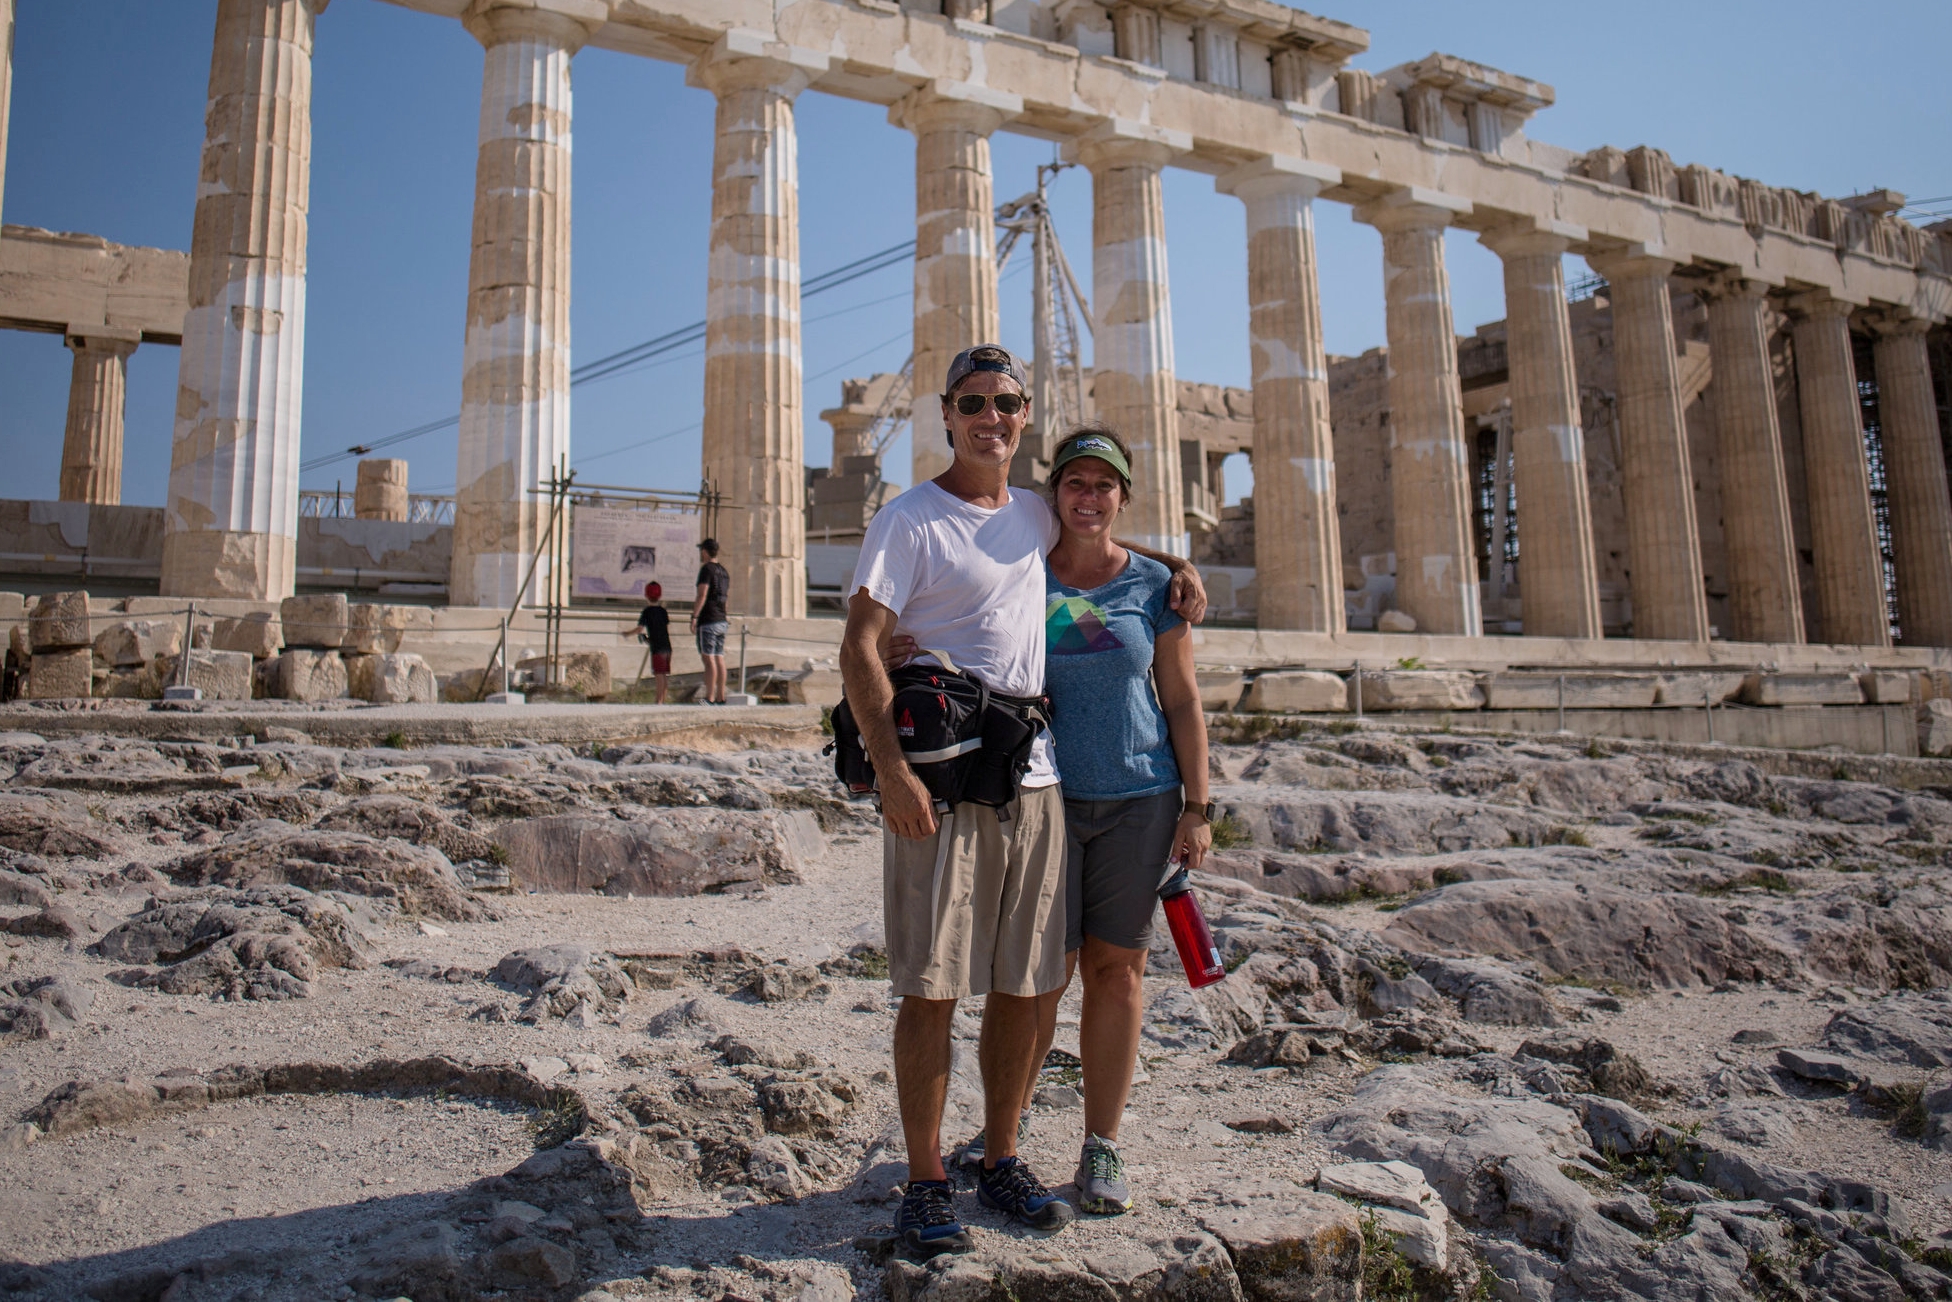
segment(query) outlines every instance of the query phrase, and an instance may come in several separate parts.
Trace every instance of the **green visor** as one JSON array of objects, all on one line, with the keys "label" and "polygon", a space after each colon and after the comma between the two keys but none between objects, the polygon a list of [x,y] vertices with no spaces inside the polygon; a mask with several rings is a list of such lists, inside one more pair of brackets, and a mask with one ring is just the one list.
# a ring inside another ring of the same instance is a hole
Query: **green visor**
[{"label": "green visor", "polygon": [[1111,440],[1099,434],[1087,432],[1069,437],[1060,443],[1053,459],[1051,472],[1054,476],[1067,462],[1086,457],[1094,457],[1107,462],[1128,485],[1132,477],[1129,465],[1125,457]]}]

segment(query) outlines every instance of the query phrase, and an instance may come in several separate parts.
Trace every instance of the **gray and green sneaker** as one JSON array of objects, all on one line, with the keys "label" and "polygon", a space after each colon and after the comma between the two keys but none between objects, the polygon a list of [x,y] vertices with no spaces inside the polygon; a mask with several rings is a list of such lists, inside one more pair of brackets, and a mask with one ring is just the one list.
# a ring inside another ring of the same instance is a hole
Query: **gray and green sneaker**
[{"label": "gray and green sneaker", "polygon": [[[952,1152],[951,1161],[961,1166],[980,1168],[984,1163],[986,1156],[986,1139],[984,1130],[979,1130],[974,1137]],[[1030,1137],[1030,1113],[1020,1113],[1017,1128],[1017,1143],[1020,1149]]]},{"label": "gray and green sneaker", "polygon": [[1116,1145],[1093,1134],[1083,1146],[1075,1178],[1080,1209],[1094,1215],[1117,1215],[1130,1211],[1134,1201],[1125,1180],[1124,1163]]}]

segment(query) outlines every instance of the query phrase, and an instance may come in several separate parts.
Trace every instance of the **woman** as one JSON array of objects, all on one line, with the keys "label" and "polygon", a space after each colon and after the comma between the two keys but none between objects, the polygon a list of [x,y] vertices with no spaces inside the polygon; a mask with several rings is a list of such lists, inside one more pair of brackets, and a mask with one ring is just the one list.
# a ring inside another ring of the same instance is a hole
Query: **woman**
[{"label": "woman", "polygon": [[[1137,1053],[1143,1006],[1142,986],[1157,901],[1169,858],[1198,869],[1210,845],[1207,745],[1189,627],[1168,607],[1169,570],[1114,543],[1115,521],[1132,500],[1129,448],[1115,432],[1099,424],[1078,427],[1057,446],[1052,465],[1051,495],[1061,533],[1046,562],[1047,690],[1053,702],[1053,733],[1064,792],[1067,830],[1067,974],[1083,971],[1083,1010],[1080,1029],[1086,1135],[1075,1177],[1082,1211],[1118,1215],[1133,1205],[1117,1141]],[[1061,990],[1045,997],[1038,1062],[1049,1052]],[[984,1145],[980,1132],[958,1155],[964,1163],[981,1161]],[[897,663],[914,649],[903,640],[890,650]],[[1019,1140],[1031,1109],[1025,1096]]]}]

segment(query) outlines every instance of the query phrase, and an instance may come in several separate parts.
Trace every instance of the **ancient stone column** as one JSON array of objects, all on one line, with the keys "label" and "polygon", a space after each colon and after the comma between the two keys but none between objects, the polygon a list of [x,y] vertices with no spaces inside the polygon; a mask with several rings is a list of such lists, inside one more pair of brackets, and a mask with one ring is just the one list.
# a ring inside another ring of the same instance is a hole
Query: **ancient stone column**
[{"label": "ancient stone column", "polygon": [[326,0],[218,0],[206,115],[206,132],[192,232],[188,302],[183,331],[160,581],[162,595],[274,599],[293,592],[303,354],[313,25]]},{"label": "ancient stone column", "polygon": [[1931,323],[1916,317],[1880,323],[1873,352],[1890,521],[1901,641],[1910,646],[1952,647],[1952,496],[1948,488],[1925,337]]},{"label": "ancient stone column", "polygon": [[744,56],[722,45],[691,68],[690,79],[718,96],[710,241],[702,460],[704,477],[724,495],[718,537],[731,579],[730,609],[746,615],[797,618],[805,614],[805,512],[795,98],[810,80],[808,67],[774,58]]},{"label": "ancient stone column", "polygon": [[1588,255],[1588,260],[1608,281],[1614,321],[1617,399],[1629,551],[1633,633],[1636,638],[1706,642],[1709,631],[1687,435],[1681,405],[1668,285],[1672,261],[1643,254]]},{"label": "ancient stone column", "polygon": [[1562,259],[1571,242],[1559,234],[1533,229],[1505,230],[1479,237],[1502,258],[1507,322],[1507,347],[1512,409],[1512,450],[1517,500],[1523,527],[1519,564],[1524,632],[1528,635],[1591,639],[1603,636],[1583,439]]},{"label": "ancient stone column", "polygon": [[361,459],[357,464],[354,510],[355,518],[404,522],[410,518],[409,484],[409,463],[403,459],[374,459]]},{"label": "ancient stone column", "polygon": [[112,505],[120,503],[125,424],[126,361],[139,342],[139,332],[111,330],[105,333],[70,334],[66,341],[74,353],[59,486],[60,500]]},{"label": "ancient stone column", "polygon": [[957,87],[955,99],[931,89],[915,93],[892,108],[890,118],[916,134],[917,245],[914,272],[914,392],[911,482],[918,484],[943,472],[952,460],[935,403],[950,361],[964,348],[1000,338],[996,277],[994,199],[989,138],[1021,102],[978,87]]},{"label": "ancient stone column", "polygon": [[1134,501],[1123,527],[1129,539],[1156,550],[1182,556],[1189,552],[1183,509],[1161,170],[1177,151],[1175,145],[1137,128],[1115,125],[1077,143],[1077,155],[1093,176],[1093,307],[1096,329],[1093,339],[1093,406],[1096,417],[1122,434],[1133,451]]},{"label": "ancient stone column", "polygon": [[1797,561],[1781,446],[1769,343],[1770,324],[1766,285],[1733,277],[1705,288],[1713,372],[1709,391],[1717,427],[1724,540],[1728,559],[1730,641],[1801,644],[1805,639]]},{"label": "ancient stone column", "polygon": [[514,603],[537,553],[543,554],[522,600],[539,604],[566,576],[548,573],[549,499],[536,493],[570,451],[571,57],[605,16],[606,6],[593,0],[472,0],[463,21],[485,48],[465,340],[449,599],[452,605],[506,608]]},{"label": "ancient stone column", "polygon": [[1472,519],[1471,460],[1467,449],[1443,240],[1445,229],[1458,213],[1458,201],[1434,193],[1402,191],[1357,210],[1357,219],[1376,226],[1383,235],[1390,406],[1390,474],[1398,607],[1416,620],[1419,632],[1481,636],[1482,626]]},{"label": "ancient stone column", "polygon": [[1270,159],[1224,176],[1217,184],[1245,201],[1248,244],[1248,283],[1254,405],[1255,559],[1258,594],[1257,625],[1262,628],[1338,634],[1346,629],[1333,446],[1311,201],[1325,185],[1339,179],[1339,172],[1299,160]]},{"label": "ancient stone column", "polygon": [[1890,640],[1884,572],[1877,536],[1849,326],[1852,305],[1823,295],[1801,298],[1792,332],[1816,586],[1818,640],[1831,644],[1889,646]]},{"label": "ancient stone column", "polygon": [[15,0],[0,0],[0,215],[4,215],[4,196],[7,146],[10,108],[11,60],[13,44]]}]

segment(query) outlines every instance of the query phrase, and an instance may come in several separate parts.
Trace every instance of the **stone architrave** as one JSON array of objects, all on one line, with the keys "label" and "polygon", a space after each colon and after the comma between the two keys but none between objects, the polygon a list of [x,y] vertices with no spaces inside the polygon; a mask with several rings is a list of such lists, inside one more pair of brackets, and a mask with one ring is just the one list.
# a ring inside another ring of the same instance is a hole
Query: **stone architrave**
[{"label": "stone architrave", "polygon": [[1434,191],[1402,190],[1357,210],[1357,220],[1376,226],[1383,236],[1391,413],[1389,463],[1396,561],[1396,602],[1426,633],[1479,636],[1482,628],[1472,517],[1471,466],[1464,433],[1461,393],[1443,242],[1445,229],[1469,204]]},{"label": "stone architrave", "polygon": [[1346,629],[1332,429],[1318,280],[1312,202],[1323,186],[1340,180],[1340,171],[1301,160],[1273,157],[1221,177],[1217,187],[1242,199],[1246,209],[1253,399],[1258,627],[1336,634]]},{"label": "stone architrave", "polygon": [[170,476],[165,509],[160,591],[164,595],[275,600],[294,591],[302,389],[313,28],[327,0],[218,0],[202,157],[191,244],[188,309],[184,318]]},{"label": "stone architrave", "polygon": [[912,483],[919,484],[945,471],[953,459],[937,420],[936,396],[955,353],[978,342],[995,342],[1000,336],[995,245],[994,193],[989,138],[1004,121],[1022,110],[1021,98],[979,86],[943,83],[919,91],[894,105],[889,119],[916,134],[916,253],[914,278]]},{"label": "stone architrave", "polygon": [[1849,326],[1852,305],[1824,295],[1798,301],[1799,316],[1792,328],[1817,604],[1817,641],[1841,645],[1890,646],[1890,637],[1883,565],[1878,542]]},{"label": "stone architrave", "polygon": [[1931,323],[1918,317],[1880,322],[1873,357],[1895,567],[1900,637],[1906,646],[1952,647],[1952,495],[1949,491],[1925,336]]},{"label": "stone architrave", "polygon": [[1729,639],[1738,641],[1797,645],[1805,640],[1801,595],[1769,346],[1770,316],[1766,284],[1733,276],[1704,288],[1714,372],[1709,390],[1718,434],[1723,531],[1729,569]]},{"label": "stone architrave", "polygon": [[730,608],[751,616],[797,618],[805,614],[805,503],[795,100],[826,59],[734,31],[691,67],[689,79],[717,96],[704,372],[703,478],[724,496],[718,536],[730,578]]},{"label": "stone architrave", "polygon": [[1516,493],[1525,528],[1519,561],[1523,624],[1526,635],[1592,639],[1603,637],[1580,407],[1564,281],[1563,257],[1571,242],[1564,234],[1527,228],[1499,230],[1479,237],[1502,260],[1507,319],[1507,345],[1512,407],[1512,448]]},{"label": "stone architrave", "polygon": [[1674,262],[1642,252],[1608,255],[1588,254],[1588,262],[1608,280],[1614,325],[1618,414],[1629,552],[1633,637],[1643,639],[1707,642],[1709,631],[1691,467],[1681,402],[1668,285]]},{"label": "stone architrave", "polygon": [[[546,552],[550,502],[536,493],[570,451],[571,58],[609,11],[603,0],[470,0],[462,21],[485,48],[479,132],[450,577],[450,602],[457,606],[511,607],[537,554]],[[548,573],[545,554],[524,599],[539,602],[564,577]]]},{"label": "stone architrave", "polygon": [[1134,500],[1123,526],[1125,536],[1157,551],[1184,556],[1189,548],[1182,504],[1180,453],[1161,170],[1171,158],[1191,147],[1190,138],[1117,119],[1075,142],[1074,149],[1093,177],[1093,263],[1094,361],[1092,402],[1096,418],[1122,434],[1133,452]]},{"label": "stone architrave", "polygon": [[86,334],[70,333],[66,344],[74,352],[59,483],[59,500],[116,506],[120,501],[125,425],[126,362],[140,340],[139,330],[91,328]]}]

